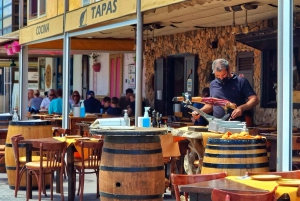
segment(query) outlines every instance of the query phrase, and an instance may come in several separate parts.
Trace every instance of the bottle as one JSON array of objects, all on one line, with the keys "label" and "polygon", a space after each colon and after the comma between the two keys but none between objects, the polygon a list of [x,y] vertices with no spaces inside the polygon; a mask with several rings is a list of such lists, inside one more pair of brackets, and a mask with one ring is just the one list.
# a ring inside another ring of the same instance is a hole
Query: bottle
[{"label": "bottle", "polygon": [[80,117],[85,117],[85,110],[84,103],[82,100],[80,108]]},{"label": "bottle", "polygon": [[151,122],[150,121],[149,113],[148,112],[150,108],[151,107],[143,107],[145,108],[144,117],[142,119],[142,127],[150,127]]},{"label": "bottle", "polygon": [[126,126],[130,126],[130,117],[128,115],[127,110],[124,110],[124,119]]},{"label": "bottle", "polygon": [[[103,112],[103,108],[100,108],[100,113],[102,116]],[[126,111],[127,113],[127,110]]]},{"label": "bottle", "polygon": [[156,112],[157,111],[153,110],[152,115],[152,127],[158,127],[156,119]]},{"label": "bottle", "polygon": [[242,122],[243,126],[242,130],[241,131],[241,132],[249,134],[249,131],[246,125],[246,122]]},{"label": "bottle", "polygon": [[159,120],[158,127],[160,128],[165,127],[162,125],[164,125],[162,117],[162,114],[159,114]]},{"label": "bottle", "polygon": [[17,110],[12,110],[15,112],[13,114],[12,121],[19,121],[19,117],[17,113]]}]

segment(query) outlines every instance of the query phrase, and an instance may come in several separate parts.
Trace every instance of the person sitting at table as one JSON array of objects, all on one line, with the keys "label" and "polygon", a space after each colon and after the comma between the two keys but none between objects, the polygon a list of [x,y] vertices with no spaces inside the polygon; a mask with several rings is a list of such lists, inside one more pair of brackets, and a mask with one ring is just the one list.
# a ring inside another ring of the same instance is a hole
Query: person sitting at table
[{"label": "person sitting at table", "polygon": [[111,100],[111,106],[107,109],[106,113],[110,115],[116,116],[120,116],[122,113],[121,107],[120,109],[118,106],[118,99],[117,97],[113,97]]},{"label": "person sitting at table", "polygon": [[70,105],[70,109],[73,109],[74,105],[76,107],[80,107],[81,105],[80,99],[80,95],[78,91],[76,89],[75,92],[74,90],[72,94],[72,98],[73,99],[69,100]]},{"label": "person sitting at table", "polygon": [[129,88],[127,88],[126,91],[125,96],[120,97],[119,102],[119,107],[120,107],[122,111],[126,109],[127,109],[127,108],[130,103],[130,98],[129,96],[133,94],[134,94],[133,89]]},{"label": "person sitting at table", "polygon": [[103,113],[104,114],[106,114],[108,109],[110,108],[111,102],[111,98],[107,96],[105,98],[104,96],[102,103],[103,101],[103,107],[102,105]]},{"label": "person sitting at table", "polygon": [[[208,124],[207,120],[203,117],[201,115],[199,119],[195,119],[192,115],[191,119],[193,123],[194,121],[194,125],[203,126],[207,126]],[[205,87],[202,91],[202,97],[209,97],[210,95],[210,91],[208,87]],[[200,109],[206,104],[198,103],[194,103],[193,106],[199,109]],[[209,113],[209,115],[214,115],[211,113]]]},{"label": "person sitting at table", "polygon": [[62,114],[62,89],[58,89],[56,92],[56,94],[57,98],[52,100],[48,109],[48,114],[54,114],[52,113],[58,114]]},{"label": "person sitting at table", "polygon": [[[128,117],[129,116],[135,116],[135,94],[131,94],[129,97],[130,99],[130,103],[127,108]],[[142,109],[141,107],[142,111],[142,116],[144,113],[144,111],[145,103],[146,102],[142,101]]]},{"label": "person sitting at table", "polygon": [[101,107],[101,102],[93,96],[95,96],[95,95],[94,91],[88,91],[87,94],[87,100],[84,100],[84,105],[86,114],[87,113],[98,113],[101,111],[99,111]]},{"label": "person sitting at table", "polygon": [[44,98],[40,97],[40,93],[39,90],[34,90],[34,94],[33,92],[34,97],[30,99],[29,103],[28,104],[29,112],[34,113],[38,113],[40,108],[41,103],[43,99]]},{"label": "person sitting at table", "polygon": [[47,97],[44,98],[41,103],[40,108],[41,109],[45,109],[47,110],[49,108],[50,104],[51,101],[56,98],[55,94],[55,90],[54,89],[50,89],[48,92],[48,93]]}]

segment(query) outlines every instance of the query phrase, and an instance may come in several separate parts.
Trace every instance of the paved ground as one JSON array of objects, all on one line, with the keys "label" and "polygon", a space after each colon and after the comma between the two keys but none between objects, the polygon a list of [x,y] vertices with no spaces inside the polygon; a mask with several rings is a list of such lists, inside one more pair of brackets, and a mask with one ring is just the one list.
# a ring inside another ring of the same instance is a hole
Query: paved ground
[{"label": "paved ground", "polygon": [[[16,199],[14,196],[14,190],[9,189],[8,184],[7,177],[6,173],[0,173],[0,201],[22,201],[26,200],[26,192],[24,191],[20,191],[18,192],[18,196]],[[92,201],[96,200],[99,201],[99,200],[96,196],[96,188],[95,190],[96,183],[96,179],[94,174],[87,174],[85,180],[84,197],[84,201]],[[64,190],[65,200],[67,200],[67,189],[68,187],[67,180],[64,180]],[[45,201],[49,200],[50,201],[50,189],[47,189],[47,193],[48,197],[43,196],[42,194],[42,200]],[[173,201],[175,201],[175,199],[171,198],[170,194],[168,193],[164,195],[164,200]],[[54,191],[54,201],[60,201],[61,199],[60,194],[56,194]],[[37,191],[33,191],[33,199],[30,200],[37,200]],[[75,201],[79,201],[79,197],[77,195],[75,199]]]}]

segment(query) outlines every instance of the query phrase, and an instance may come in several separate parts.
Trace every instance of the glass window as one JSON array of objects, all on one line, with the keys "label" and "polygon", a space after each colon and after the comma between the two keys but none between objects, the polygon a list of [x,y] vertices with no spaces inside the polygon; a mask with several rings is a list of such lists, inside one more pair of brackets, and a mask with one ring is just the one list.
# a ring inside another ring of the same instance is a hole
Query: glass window
[{"label": "glass window", "polygon": [[12,27],[8,27],[4,29],[3,30],[3,35],[7,34],[12,32]]},{"label": "glass window", "polygon": [[29,5],[29,19],[33,19],[37,17],[38,11],[38,0],[30,0]]},{"label": "glass window", "polygon": [[4,8],[7,4],[8,5],[12,3],[12,0],[3,0],[3,6]]},{"label": "glass window", "polygon": [[3,11],[3,18],[7,17],[8,16],[12,15],[12,6],[11,5],[9,6],[4,8]]},{"label": "glass window", "polygon": [[40,7],[39,11],[39,15],[44,15],[46,12],[46,5],[45,0],[40,0],[39,3],[39,9]]},{"label": "glass window", "polygon": [[90,0],[82,0],[82,5],[84,6],[90,4]]}]

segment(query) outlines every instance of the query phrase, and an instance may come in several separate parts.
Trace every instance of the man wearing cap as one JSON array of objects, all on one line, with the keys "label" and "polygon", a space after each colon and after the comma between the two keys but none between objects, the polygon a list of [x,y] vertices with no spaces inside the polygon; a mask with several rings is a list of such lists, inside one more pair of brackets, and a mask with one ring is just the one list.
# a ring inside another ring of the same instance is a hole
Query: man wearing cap
[{"label": "man wearing cap", "polygon": [[98,113],[101,111],[99,111],[101,107],[101,102],[97,99],[94,97],[94,91],[88,91],[87,94],[87,100],[84,101],[85,111],[87,113]]}]

